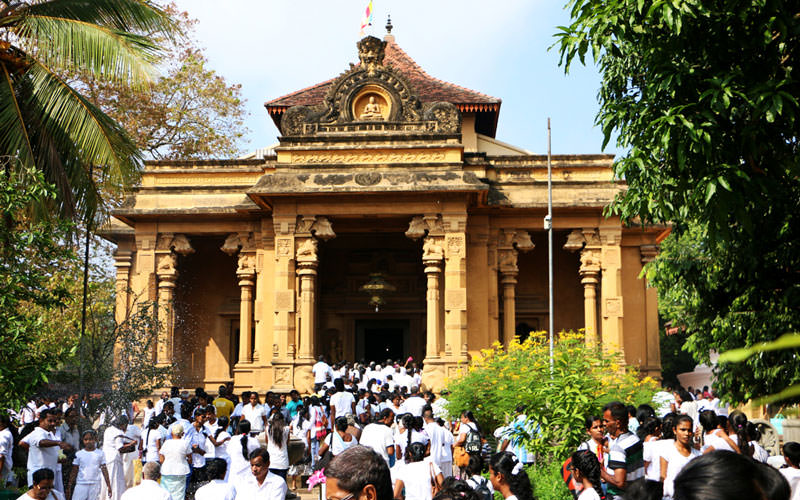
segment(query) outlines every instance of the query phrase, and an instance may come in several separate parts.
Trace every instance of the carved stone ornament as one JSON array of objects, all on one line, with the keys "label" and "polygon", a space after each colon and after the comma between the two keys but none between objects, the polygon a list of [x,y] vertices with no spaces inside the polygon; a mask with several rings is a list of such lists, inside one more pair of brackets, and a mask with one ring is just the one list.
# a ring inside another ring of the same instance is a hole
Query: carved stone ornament
[{"label": "carved stone ornament", "polygon": [[317,261],[317,250],[318,246],[317,241],[313,238],[308,238],[300,244],[297,250],[297,261]]},{"label": "carved stone ornament", "polygon": [[444,257],[444,250],[442,246],[437,242],[435,238],[430,236],[425,238],[423,246],[423,261],[441,261]]},{"label": "carved stone ornament", "polygon": [[566,251],[574,252],[582,249],[586,242],[586,239],[581,230],[575,229],[568,235],[567,240],[563,247]]},{"label": "carved stone ornament", "polygon": [[237,275],[247,275],[255,273],[255,255],[247,253],[243,253],[239,255],[238,262]]},{"label": "carved stone ornament", "polygon": [[517,272],[518,270],[517,266],[518,256],[518,252],[512,248],[513,249],[506,249],[498,250],[498,267],[502,273]]},{"label": "carved stone ornament", "polygon": [[178,234],[173,239],[171,248],[179,255],[186,256],[195,252],[194,248],[191,245],[187,236],[182,234]]},{"label": "carved stone ornament", "polygon": [[[451,103],[439,102],[422,104],[416,92],[403,75],[383,62],[386,42],[369,35],[358,43],[360,64],[354,65],[335,80],[322,103],[314,106],[294,106],[286,110],[281,120],[281,131],[284,136],[311,135],[335,129],[334,125],[357,122],[364,122],[370,128],[386,126],[388,130],[397,130],[396,123],[415,123],[422,126],[402,126],[405,133],[426,133],[457,134],[461,128],[461,115],[457,107]],[[368,98],[357,112],[352,104],[364,94],[364,89],[374,89],[369,95],[383,97],[372,99]]]},{"label": "carved stone ornament", "polygon": [[521,230],[517,230],[512,241],[514,245],[517,250],[523,252],[527,252],[534,249],[535,245],[532,240],[530,235],[527,231]]},{"label": "carved stone ornament", "polygon": [[226,239],[223,245],[220,249],[221,250],[228,255],[232,256],[236,254],[242,246],[239,234],[237,233],[231,233]]},{"label": "carved stone ornament", "polygon": [[426,224],[421,216],[416,216],[412,218],[409,224],[409,229],[405,232],[405,236],[413,240],[417,240],[425,236],[426,232]]},{"label": "carved stone ornament", "polygon": [[176,268],[177,264],[177,256],[172,253],[158,255],[157,274],[162,275],[167,275],[174,274],[177,272]]},{"label": "carved stone ornament", "polygon": [[335,238],[336,234],[333,230],[331,222],[325,217],[317,217],[315,223],[311,226],[310,230],[316,238],[326,241]]},{"label": "carved stone ornament", "polygon": [[600,252],[595,249],[584,249],[581,253],[580,259],[581,263],[580,270],[581,273],[596,273],[600,271]]}]

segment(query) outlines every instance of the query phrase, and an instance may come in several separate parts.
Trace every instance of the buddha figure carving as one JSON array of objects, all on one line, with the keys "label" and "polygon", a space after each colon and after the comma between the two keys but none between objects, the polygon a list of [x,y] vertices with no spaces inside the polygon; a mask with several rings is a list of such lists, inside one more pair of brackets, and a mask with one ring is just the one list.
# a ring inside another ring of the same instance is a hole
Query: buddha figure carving
[{"label": "buddha figure carving", "polygon": [[368,102],[364,107],[363,111],[359,117],[360,119],[365,120],[382,120],[383,118],[381,109],[381,105],[377,102],[374,96],[370,96]]}]

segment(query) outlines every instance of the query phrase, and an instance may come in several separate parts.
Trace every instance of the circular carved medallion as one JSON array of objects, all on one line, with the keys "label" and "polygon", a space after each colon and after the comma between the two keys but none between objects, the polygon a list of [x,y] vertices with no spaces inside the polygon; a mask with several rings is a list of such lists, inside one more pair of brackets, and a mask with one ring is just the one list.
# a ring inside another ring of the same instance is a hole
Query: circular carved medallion
[{"label": "circular carved medallion", "polygon": [[380,182],[382,178],[382,174],[375,172],[370,172],[366,173],[359,173],[354,176],[354,181],[358,184],[362,186],[371,186],[375,185]]}]

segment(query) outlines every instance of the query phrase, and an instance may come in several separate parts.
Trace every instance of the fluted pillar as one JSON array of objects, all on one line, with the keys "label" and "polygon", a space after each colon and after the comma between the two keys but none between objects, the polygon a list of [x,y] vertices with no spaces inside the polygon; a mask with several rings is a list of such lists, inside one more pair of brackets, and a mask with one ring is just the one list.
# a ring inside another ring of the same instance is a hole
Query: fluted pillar
[{"label": "fluted pillar", "polygon": [[159,365],[166,365],[173,362],[174,309],[173,310],[174,292],[177,279],[176,265],[177,261],[176,255],[171,253],[158,255],[157,279],[158,277],[157,312],[158,322],[157,351],[156,360]]},{"label": "fluted pillar", "polygon": [[583,250],[581,257],[582,264],[580,270],[581,283],[584,290],[584,323],[586,344],[595,345],[600,341],[598,333],[597,316],[597,288],[599,281],[599,266],[596,260],[596,253],[591,250]]},{"label": "fluted pillar", "polygon": [[297,273],[300,279],[300,329],[298,353],[298,359],[303,360],[313,360],[314,350],[314,345],[313,341],[316,328],[315,306],[316,300],[316,291],[315,289],[318,263],[315,256],[314,260],[302,260],[298,259],[297,266],[298,266]]},{"label": "fluted pillar", "polygon": [[427,307],[426,326],[427,335],[426,344],[426,361],[433,359],[438,359],[441,347],[439,343],[441,319],[440,313],[441,309],[440,275],[443,256],[443,250],[438,237],[428,236],[423,247],[423,262],[425,266],[424,271],[427,278],[426,303]]},{"label": "fluted pillar", "polygon": [[120,247],[114,253],[116,276],[115,286],[116,292],[115,319],[119,325],[128,318],[129,312],[129,288],[130,272],[132,265],[132,252],[129,250],[125,250]]},{"label": "fluted pillar", "polygon": [[624,314],[621,271],[621,227],[600,227],[599,231],[602,275],[601,282],[602,339],[605,348],[624,352],[623,318]]}]

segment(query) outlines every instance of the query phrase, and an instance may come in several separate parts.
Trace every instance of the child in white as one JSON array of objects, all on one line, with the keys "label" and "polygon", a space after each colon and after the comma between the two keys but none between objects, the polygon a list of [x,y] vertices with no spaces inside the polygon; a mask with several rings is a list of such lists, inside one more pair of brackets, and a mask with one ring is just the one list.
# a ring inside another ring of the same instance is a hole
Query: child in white
[{"label": "child in white", "polygon": [[100,497],[101,485],[101,474],[111,496],[111,488],[104,453],[96,448],[97,444],[97,436],[95,430],[87,430],[82,434],[83,449],[77,452],[74,459],[69,483],[76,484],[71,500],[96,500]]},{"label": "child in white", "polygon": [[787,467],[780,469],[781,474],[785,477],[791,488],[791,500],[796,500],[800,499],[800,445],[796,442],[786,442],[783,446],[783,454]]}]

